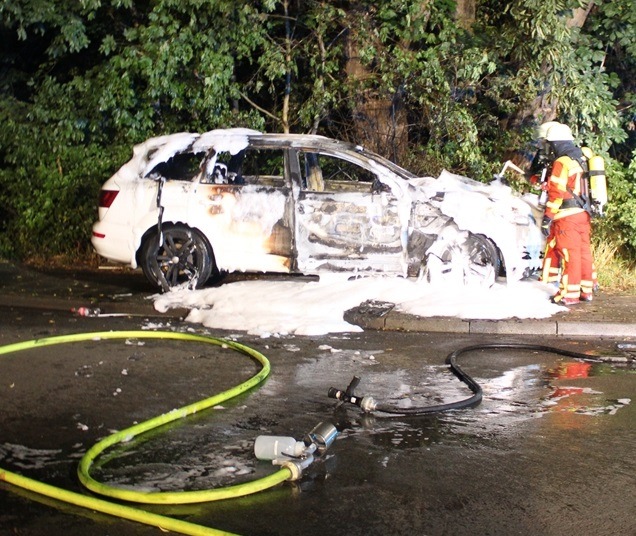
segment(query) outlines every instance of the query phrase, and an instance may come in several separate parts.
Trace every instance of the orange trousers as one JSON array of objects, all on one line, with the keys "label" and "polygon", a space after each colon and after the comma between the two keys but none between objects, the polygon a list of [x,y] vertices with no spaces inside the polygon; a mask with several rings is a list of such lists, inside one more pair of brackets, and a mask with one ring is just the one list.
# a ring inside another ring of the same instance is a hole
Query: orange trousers
[{"label": "orange trousers", "polygon": [[545,248],[541,274],[541,280],[543,283],[554,284],[559,284],[561,273],[561,260],[556,250],[556,239],[552,228],[549,235],[546,239],[546,244]]},{"label": "orange trousers", "polygon": [[555,301],[564,298],[580,299],[581,294],[592,295],[594,283],[594,271],[590,241],[591,227],[589,213],[582,212],[554,220],[552,225],[555,241],[555,251],[560,260],[562,270],[559,291],[555,297]]}]

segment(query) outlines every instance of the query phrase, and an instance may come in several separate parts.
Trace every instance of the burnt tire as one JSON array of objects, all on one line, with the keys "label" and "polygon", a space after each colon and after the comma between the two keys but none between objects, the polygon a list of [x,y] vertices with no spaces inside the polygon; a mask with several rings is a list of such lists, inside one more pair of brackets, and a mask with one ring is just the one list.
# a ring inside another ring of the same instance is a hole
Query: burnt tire
[{"label": "burnt tire", "polygon": [[450,242],[438,253],[428,255],[424,273],[427,281],[433,284],[452,283],[467,285],[476,284],[486,287],[492,286],[502,271],[502,262],[496,245],[484,235],[469,233],[462,242]]},{"label": "burnt tire", "polygon": [[158,287],[164,292],[182,286],[193,289],[202,287],[216,270],[216,265],[212,249],[208,241],[197,231],[182,225],[171,225],[162,227],[162,239],[160,243],[158,231],[153,231],[143,240],[139,253],[139,263],[145,276],[153,285]]}]

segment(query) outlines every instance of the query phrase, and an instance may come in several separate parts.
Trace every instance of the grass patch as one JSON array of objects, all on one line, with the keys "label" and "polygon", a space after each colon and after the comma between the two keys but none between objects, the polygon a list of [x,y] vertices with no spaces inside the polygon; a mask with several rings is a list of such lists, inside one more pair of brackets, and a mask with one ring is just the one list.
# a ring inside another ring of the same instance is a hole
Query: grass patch
[{"label": "grass patch", "polygon": [[632,294],[636,294],[636,261],[623,258],[620,253],[620,247],[610,241],[598,239],[594,241],[592,248],[594,260],[598,276],[599,284],[602,290],[622,292]]}]

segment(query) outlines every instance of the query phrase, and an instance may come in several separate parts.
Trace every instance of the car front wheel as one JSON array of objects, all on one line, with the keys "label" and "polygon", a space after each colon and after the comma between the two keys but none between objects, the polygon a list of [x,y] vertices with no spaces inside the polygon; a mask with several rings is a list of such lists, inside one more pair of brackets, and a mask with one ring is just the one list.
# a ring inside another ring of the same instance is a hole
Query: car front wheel
[{"label": "car front wheel", "polygon": [[151,283],[166,292],[177,287],[182,286],[193,289],[202,287],[210,277],[216,266],[212,249],[206,239],[197,231],[181,225],[167,226],[162,227],[162,238],[160,242],[158,231],[153,231],[145,238],[140,249],[139,262],[145,276]]},{"label": "car front wheel", "polygon": [[433,245],[427,255],[426,265],[424,269],[424,275],[427,281],[434,284],[476,285],[488,287],[492,286],[501,271],[501,261],[495,244],[485,236],[471,233],[460,233],[455,240],[445,240],[441,243]]}]

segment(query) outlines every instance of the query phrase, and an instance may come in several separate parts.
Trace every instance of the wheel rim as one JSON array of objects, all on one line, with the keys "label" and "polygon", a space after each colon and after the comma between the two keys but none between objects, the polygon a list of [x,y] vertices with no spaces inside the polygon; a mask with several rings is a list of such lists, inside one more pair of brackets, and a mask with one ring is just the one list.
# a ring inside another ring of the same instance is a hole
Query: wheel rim
[{"label": "wheel rim", "polygon": [[485,237],[473,235],[467,240],[468,250],[468,262],[466,277],[470,279],[477,278],[484,284],[488,286],[492,286],[496,280],[497,253],[494,245]]},{"label": "wheel rim", "polygon": [[426,266],[426,280],[433,284],[449,283],[457,285],[476,285],[489,287],[494,284],[497,274],[497,254],[495,246],[485,237],[470,234],[467,239],[460,243],[455,242],[448,245],[441,255],[429,255]]},{"label": "wheel rim", "polygon": [[157,278],[164,292],[181,284],[187,283],[192,289],[196,284],[199,276],[201,259],[197,245],[190,231],[180,231],[171,230],[163,232],[163,241],[158,246],[155,257]]}]

